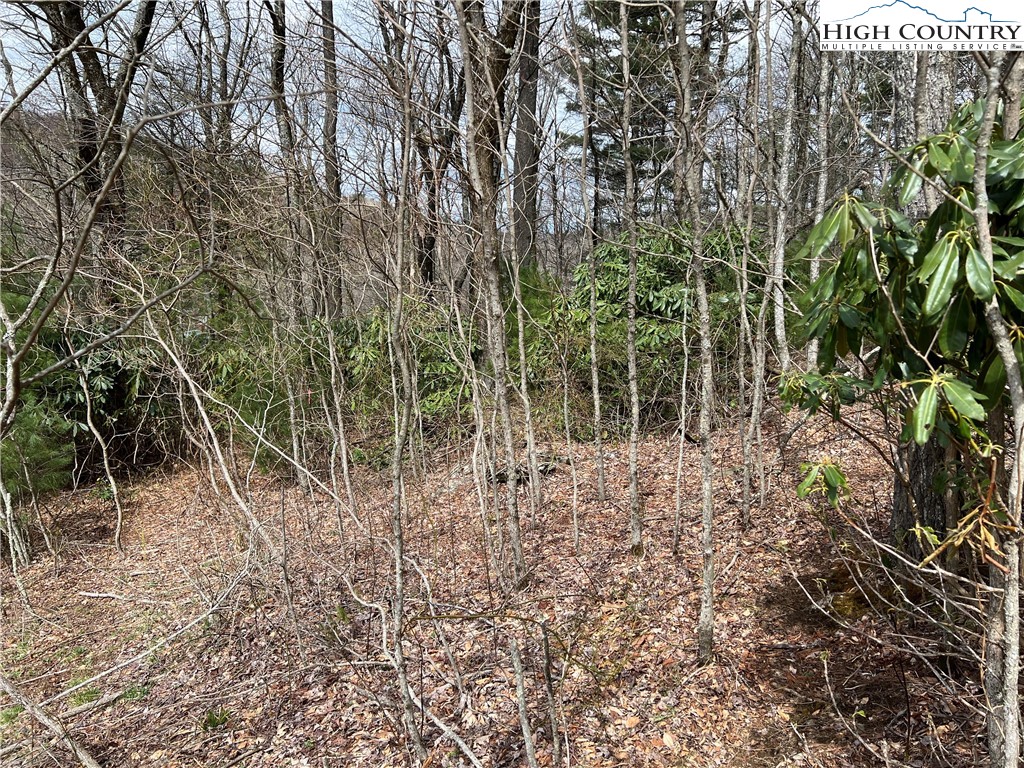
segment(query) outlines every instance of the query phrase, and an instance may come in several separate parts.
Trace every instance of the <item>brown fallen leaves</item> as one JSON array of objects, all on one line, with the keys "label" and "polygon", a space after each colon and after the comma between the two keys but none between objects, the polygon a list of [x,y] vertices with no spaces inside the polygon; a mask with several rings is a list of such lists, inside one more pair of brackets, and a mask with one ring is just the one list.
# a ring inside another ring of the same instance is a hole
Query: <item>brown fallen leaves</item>
[{"label": "brown fallen leaves", "polygon": [[[699,564],[699,456],[688,446],[681,480],[683,547],[679,557],[670,553],[676,489],[676,445],[672,439],[649,438],[642,446],[646,554],[639,559],[628,554],[625,452],[612,445],[607,458],[609,503],[596,500],[591,446],[573,446],[582,547],[572,547],[572,476],[564,463],[544,479],[544,504],[523,537],[532,573],[523,591],[503,597],[495,584],[471,473],[457,467],[408,482],[406,527],[411,570],[405,629],[410,684],[426,706],[456,732],[487,767],[526,764],[508,636],[523,648],[527,702],[540,766],[554,762],[545,681],[551,679],[563,755],[582,766],[868,766],[875,760],[851,738],[848,727],[900,759],[924,761],[940,741],[951,766],[974,758],[957,748],[978,724],[934,696],[927,676],[907,659],[837,627],[808,604],[792,573],[811,583],[834,564],[829,541],[810,506],[795,499],[796,469],[771,456],[767,466],[768,493],[747,531],[740,526],[740,452],[732,431],[717,436],[717,656],[711,667],[695,667]],[[145,650],[204,610],[243,568],[246,575],[217,612],[182,638],[84,689],[90,697],[125,690],[115,704],[68,719],[67,726],[110,766],[405,766],[410,760],[395,677],[381,643],[392,593],[390,553],[377,537],[386,535],[389,481],[367,470],[358,471],[359,525],[337,513],[333,502],[264,477],[251,485],[255,511],[287,553],[286,563],[254,562],[236,526],[230,498],[190,470],[148,479],[132,489],[124,559],[104,540],[75,531],[82,495],[61,497],[62,539],[57,556],[43,556],[23,573],[33,612],[21,605],[4,572],[0,662],[41,702],[72,685]],[[888,473],[862,444],[825,425],[812,425],[790,451],[812,453],[821,444],[843,462],[856,493],[884,495]],[[41,766],[47,751],[61,752],[25,716],[0,705],[0,737],[10,765]],[[459,747],[420,712],[429,768],[469,765]],[[823,677],[822,653],[829,653],[837,713]],[[47,704],[57,714],[80,702],[70,697]],[[116,594],[127,599],[82,598],[81,593]]]}]

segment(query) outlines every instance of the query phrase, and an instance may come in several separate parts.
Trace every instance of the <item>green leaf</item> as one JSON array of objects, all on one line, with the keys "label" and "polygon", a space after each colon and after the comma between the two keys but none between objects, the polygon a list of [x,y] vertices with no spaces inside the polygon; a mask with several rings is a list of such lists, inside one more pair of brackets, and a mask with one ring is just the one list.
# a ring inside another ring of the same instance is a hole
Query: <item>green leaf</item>
[{"label": "green leaf", "polygon": [[809,254],[812,258],[819,256],[824,250],[830,246],[835,239],[839,231],[842,206],[835,206],[813,230],[808,240],[807,247]]},{"label": "green leaf", "polygon": [[974,294],[983,301],[991,299],[995,291],[992,270],[978,249],[972,244],[967,245],[966,266],[967,281]]},{"label": "green leaf", "polygon": [[1010,285],[1005,283],[1000,283],[1001,290],[1020,311],[1024,312],[1024,295],[1019,291]]},{"label": "green leaf", "polygon": [[836,330],[836,353],[841,357],[846,356],[850,351],[851,347],[849,339],[848,328],[844,325],[840,324]]},{"label": "green leaf", "polygon": [[986,416],[986,411],[977,400],[978,395],[971,388],[956,380],[946,380],[942,385],[944,394],[949,403],[959,415],[977,421],[983,421]]},{"label": "green leaf", "polygon": [[954,165],[953,170],[953,180],[963,183],[967,183],[973,180],[973,175],[975,163],[975,153],[973,147],[962,138],[959,142],[963,144],[958,160]]},{"label": "green leaf", "polygon": [[954,137],[946,149],[947,149],[947,155],[951,164],[951,172],[961,164],[962,153],[958,139],[960,137]]},{"label": "green leaf", "polygon": [[913,428],[913,439],[919,446],[927,443],[934,428],[938,404],[937,389],[934,382],[924,389],[912,414]]},{"label": "green leaf", "polygon": [[1020,251],[1010,258],[1005,260],[994,261],[993,267],[995,274],[1004,280],[1009,281],[1014,279],[1024,262],[1024,251]]},{"label": "green leaf", "polygon": [[844,304],[840,304],[838,308],[838,312],[840,320],[847,328],[854,329],[860,328],[862,324],[862,320],[860,314],[853,308]]},{"label": "green leaf", "polygon": [[1017,153],[1011,152],[1004,142],[993,142],[989,148],[988,157],[988,170],[989,178],[1003,180],[1012,172],[1012,165],[1017,158]]},{"label": "green leaf", "polygon": [[1010,151],[1014,156],[1005,171],[1007,177],[1014,180],[1019,180],[1024,178],[1024,156],[1022,156],[1020,142],[1015,142],[1011,147]]},{"label": "green leaf", "polygon": [[853,237],[853,228],[848,204],[844,204],[839,210],[839,215],[838,232],[841,246],[845,249]]},{"label": "green leaf", "polygon": [[832,464],[825,464],[822,468],[827,486],[831,489],[842,489],[846,487],[847,483],[845,477],[836,465]]},{"label": "green leaf", "polygon": [[852,205],[854,215],[865,231],[869,232],[875,228],[878,224],[878,219],[870,212],[866,206],[859,202],[854,202]]},{"label": "green leaf", "polygon": [[927,282],[928,278],[936,271],[949,256],[954,247],[948,235],[939,239],[932,248],[925,256],[917,275],[917,279],[923,283]]},{"label": "green leaf", "polygon": [[902,207],[908,205],[917,195],[920,191],[923,181],[921,174],[926,160],[926,155],[920,154],[910,160],[910,168],[901,168],[902,175],[897,192],[897,204]]},{"label": "green leaf", "polygon": [[950,310],[946,315],[940,329],[938,341],[941,353],[948,358],[953,358],[959,355],[966,347],[968,336],[968,325],[970,310],[970,303],[966,296],[961,295],[955,299]]},{"label": "green leaf", "polygon": [[932,316],[944,309],[950,298],[959,273],[959,258],[955,249],[949,243],[942,253],[943,260],[938,264],[934,274],[930,276],[922,311],[925,316]]},{"label": "green leaf", "polygon": [[940,137],[933,137],[928,142],[929,163],[941,174],[948,174],[952,168],[952,161],[942,148],[940,142]]},{"label": "green leaf", "polygon": [[1005,213],[1011,213],[1018,210],[1022,207],[1024,207],[1024,190],[1021,191],[1012,203],[1006,208]]},{"label": "green leaf", "polygon": [[815,465],[808,474],[806,478],[799,484],[796,491],[799,498],[806,498],[809,494],[814,483],[817,479],[819,475],[820,467],[819,465]]},{"label": "green leaf", "polygon": [[1007,381],[1006,371],[1001,358],[997,352],[993,352],[989,358],[987,364],[983,366],[979,377],[980,383],[979,389],[989,403],[997,403],[1001,400]]}]

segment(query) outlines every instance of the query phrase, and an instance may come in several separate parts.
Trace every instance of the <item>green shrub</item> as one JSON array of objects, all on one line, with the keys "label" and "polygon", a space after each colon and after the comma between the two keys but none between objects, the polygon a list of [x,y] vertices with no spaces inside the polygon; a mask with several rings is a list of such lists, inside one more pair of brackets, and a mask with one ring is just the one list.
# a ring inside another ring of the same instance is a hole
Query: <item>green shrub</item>
[{"label": "green shrub", "polygon": [[[471,390],[465,372],[472,357],[480,357],[475,334],[463,335],[450,315],[440,308],[424,304],[410,306],[407,314],[405,331],[413,357],[417,401],[425,430],[431,433],[446,433],[470,414]],[[334,325],[333,336],[345,383],[346,404],[349,413],[364,431],[379,430],[382,423],[393,424],[391,355],[389,349],[389,319],[382,310],[367,316],[343,319]],[[320,361],[318,375],[321,386],[329,386],[328,352],[318,354]],[[329,342],[325,336],[320,341],[321,346]]]},{"label": "green shrub", "polygon": [[204,731],[211,731],[220,728],[228,723],[232,716],[232,712],[224,707],[218,707],[208,711],[202,721],[201,726]]},{"label": "green shrub", "polygon": [[[648,230],[640,233],[637,252],[637,311],[636,338],[642,418],[649,427],[678,417],[685,355],[697,356],[697,314],[689,274],[691,257],[690,234],[684,230]],[[583,263],[576,268],[572,290],[568,296],[550,293],[547,307],[532,313],[538,332],[528,335],[529,378],[539,389],[560,388],[562,359],[567,364],[570,387],[577,393],[590,389],[590,287],[589,264]],[[626,424],[629,408],[627,343],[629,267],[629,251],[625,237],[600,245],[595,253],[597,308],[597,356],[604,408],[611,430]],[[711,265],[707,270],[710,308],[719,382],[735,381],[734,366],[739,324],[739,299],[735,282],[735,267],[742,241],[739,233],[718,229],[705,236],[704,249]],[[718,394],[727,399],[731,392],[724,386]]]},{"label": "green shrub", "polygon": [[48,493],[62,488],[69,482],[75,457],[74,445],[69,439],[71,428],[67,421],[47,401],[40,402],[34,393],[29,392],[9,434],[0,443],[0,469],[6,489],[12,496],[15,504],[21,504],[31,495]]}]

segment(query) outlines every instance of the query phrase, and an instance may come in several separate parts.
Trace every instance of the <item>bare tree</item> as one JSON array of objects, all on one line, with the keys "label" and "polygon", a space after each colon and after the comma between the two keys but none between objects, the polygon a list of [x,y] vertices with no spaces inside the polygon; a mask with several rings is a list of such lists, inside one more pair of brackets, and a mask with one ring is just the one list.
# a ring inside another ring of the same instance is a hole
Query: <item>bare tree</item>
[{"label": "bare tree", "polygon": [[[991,600],[986,631],[986,658],[984,684],[988,702],[988,747],[992,765],[1009,767],[1019,765],[1021,750],[1019,688],[1020,646],[1020,547],[1016,537],[1010,535],[1001,542],[1006,569],[990,568],[993,585],[1001,592]],[[1024,452],[1020,448],[1024,432],[1024,385],[1005,319],[1000,309],[997,297],[993,295],[985,309],[985,322],[1006,370],[1012,413],[1013,436],[1017,446],[1011,468],[1005,510],[1014,529],[1021,525],[1022,501],[1021,487],[1024,480]],[[984,70],[987,86],[984,112],[977,141],[973,183],[975,198],[974,215],[978,230],[978,248],[988,268],[992,269],[993,255],[988,204],[988,156],[1001,94],[1003,54],[994,53]],[[1008,127],[1014,136],[1019,123],[1019,110]]]},{"label": "bare tree", "polygon": [[538,222],[537,200],[539,191],[540,125],[538,118],[538,92],[540,69],[540,40],[541,0],[527,0],[523,5],[522,40],[518,69],[518,87],[515,106],[516,120],[513,179],[512,220],[514,232],[516,256],[520,265],[528,265],[534,260],[537,248]]},{"label": "bare tree", "polygon": [[[788,237],[789,210],[791,206],[791,178],[793,171],[794,153],[795,113],[796,107],[798,62],[803,46],[803,17],[798,11],[790,12],[791,30],[789,55],[785,60],[787,64],[786,99],[783,111],[783,126],[779,136],[775,200],[775,214],[770,266],[771,270],[771,289],[774,307],[774,323],[776,351],[783,373],[790,367],[790,356],[786,331],[786,298],[785,249]],[[764,27],[766,56],[773,57],[772,33],[776,28],[769,14]]]},{"label": "bare tree", "polygon": [[507,470],[506,519],[512,551],[512,583],[518,583],[526,574],[526,565],[521,536],[517,491],[518,482],[512,418],[508,392],[508,360],[501,291],[499,234],[497,229],[498,179],[502,164],[500,133],[510,75],[509,63],[522,14],[519,1],[507,0],[501,8],[496,32],[492,33],[487,24],[482,3],[477,0],[458,0],[457,5],[460,41],[467,72],[467,151],[471,190],[471,204],[477,235],[475,259],[480,274],[486,321],[488,354],[493,376],[493,389],[501,423],[501,439]]},{"label": "bare tree", "polygon": [[640,415],[637,360],[637,209],[635,167],[633,159],[632,132],[633,119],[632,108],[633,88],[630,63],[630,6],[622,0],[619,5],[619,35],[622,87],[621,139],[625,179],[622,219],[627,235],[628,243],[627,355],[630,414],[629,449],[629,516],[630,548],[634,555],[643,554],[643,514],[639,483],[638,451],[640,435]]},{"label": "bare tree", "polygon": [[[704,166],[702,139],[697,129],[701,119],[694,116],[701,105],[694,103],[694,66],[686,22],[686,4],[676,1],[673,6],[675,41],[673,61],[679,86],[676,128],[679,144],[676,154],[675,173],[682,176],[682,184],[676,183],[676,209],[679,220],[688,219],[691,230],[688,243],[697,298],[698,328],[700,343],[700,395],[699,436],[702,454],[701,465],[702,493],[702,528],[701,543],[703,564],[701,601],[697,630],[699,663],[706,664],[712,660],[714,641],[714,588],[715,568],[713,526],[714,498],[713,494],[712,415],[714,394],[711,325],[705,271],[703,215],[701,208],[701,186]],[[713,4],[705,3],[702,8],[705,20],[713,13]],[[709,26],[706,22],[703,29],[706,35]]]}]

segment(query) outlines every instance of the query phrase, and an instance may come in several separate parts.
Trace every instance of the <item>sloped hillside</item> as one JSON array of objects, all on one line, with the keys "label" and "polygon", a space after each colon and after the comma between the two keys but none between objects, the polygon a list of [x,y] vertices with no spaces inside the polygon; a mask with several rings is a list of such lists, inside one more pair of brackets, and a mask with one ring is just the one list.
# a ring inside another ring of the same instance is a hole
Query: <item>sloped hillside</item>
[{"label": "sloped hillside", "polygon": [[[889,630],[862,611],[817,510],[795,497],[800,461],[828,449],[850,472],[853,506],[886,496],[887,471],[874,454],[828,427],[800,429],[780,461],[775,435],[766,435],[768,494],[746,530],[740,525],[739,448],[731,433],[717,436],[717,656],[712,666],[696,667],[696,623],[700,584],[699,454],[691,445],[683,459],[680,555],[671,554],[676,491],[677,442],[651,438],[641,446],[647,551],[641,558],[628,554],[625,451],[614,445],[607,456],[610,501],[596,500],[590,446],[552,447],[562,459],[545,481],[543,503],[533,521],[523,493],[525,545],[532,571],[523,589],[502,596],[483,545],[484,527],[467,454],[436,456],[429,476],[407,486],[407,585],[404,654],[428,766],[527,766],[521,707],[525,709],[537,765],[553,765],[552,720],[562,761],[585,766],[867,766],[886,756],[898,765],[970,765],[975,721],[957,703],[932,697],[937,683],[913,657],[885,644]],[[393,562],[379,538],[387,535],[390,480],[364,468],[357,476],[358,522],[324,496],[306,496],[278,478],[253,478],[247,492],[277,556],[251,544],[232,499],[196,468],[182,467],[132,486],[123,557],[111,546],[110,502],[94,491],[61,496],[46,505],[56,531],[53,549],[22,572],[27,606],[5,571],[0,656],[6,674],[65,724],[72,736],[104,766],[398,766],[410,764],[400,687],[388,656]],[[26,713],[0,699],[0,757],[6,766],[73,765],[66,747]],[[835,611],[838,624],[814,607],[808,597]],[[574,494],[580,531],[578,552],[573,541]]]}]

